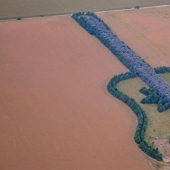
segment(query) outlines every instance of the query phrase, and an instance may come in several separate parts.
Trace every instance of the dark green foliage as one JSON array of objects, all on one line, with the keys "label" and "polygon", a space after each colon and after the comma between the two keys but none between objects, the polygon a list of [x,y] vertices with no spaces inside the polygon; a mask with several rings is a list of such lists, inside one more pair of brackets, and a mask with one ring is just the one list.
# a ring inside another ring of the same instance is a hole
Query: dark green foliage
[{"label": "dark green foliage", "polygon": [[162,66],[160,67],[158,67],[154,69],[157,74],[161,74],[165,73],[170,72],[170,67]]},{"label": "dark green foliage", "polygon": [[143,94],[147,96],[151,94],[152,94],[152,93],[151,89],[147,89],[146,87],[142,87],[139,91]]}]

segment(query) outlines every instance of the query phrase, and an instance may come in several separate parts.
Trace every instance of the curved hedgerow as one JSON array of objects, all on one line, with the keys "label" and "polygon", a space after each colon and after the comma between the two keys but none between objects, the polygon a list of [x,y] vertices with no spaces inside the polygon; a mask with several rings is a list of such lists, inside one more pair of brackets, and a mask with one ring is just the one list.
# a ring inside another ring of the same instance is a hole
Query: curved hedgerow
[{"label": "curved hedgerow", "polygon": [[149,156],[159,161],[162,161],[162,154],[158,151],[159,150],[152,147],[154,146],[150,146],[144,139],[148,121],[147,116],[145,112],[135,100],[136,99],[131,98],[117,89],[117,84],[122,81],[125,80],[138,77],[137,75],[131,72],[126,72],[128,73],[120,74],[118,75],[113,77],[110,81],[107,87],[108,91],[115,97],[123,102],[128,106],[130,107],[130,108],[135,114],[137,116],[138,122],[137,128],[135,133],[134,138],[135,142],[138,144],[139,148]]}]

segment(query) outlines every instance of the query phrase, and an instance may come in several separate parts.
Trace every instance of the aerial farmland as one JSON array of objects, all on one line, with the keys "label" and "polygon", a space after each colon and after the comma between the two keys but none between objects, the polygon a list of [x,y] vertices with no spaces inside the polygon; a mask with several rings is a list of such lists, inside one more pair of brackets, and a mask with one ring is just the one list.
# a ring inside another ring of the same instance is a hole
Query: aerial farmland
[{"label": "aerial farmland", "polygon": [[[118,90],[134,99],[146,113],[148,120],[145,136],[145,141],[154,148],[157,148],[163,159],[159,161],[152,158],[142,151],[135,142],[134,137],[138,123],[138,119],[132,110],[121,101],[112,96],[107,89],[108,83],[113,77],[130,71],[118,60],[115,55],[94,36],[90,34],[72,18],[72,13],[83,11],[95,11],[97,17],[101,18],[119,38],[147,63],[153,68],[164,66],[170,67],[170,12],[169,1],[145,1],[140,4],[136,0],[125,3],[110,1],[106,3],[99,1],[97,6],[93,1],[85,2],[76,2],[71,5],[64,1],[51,1],[46,2],[32,1],[26,3],[1,1],[0,24],[0,70],[0,92],[1,98],[0,117],[0,169],[5,170],[79,170],[124,170],[169,170],[170,154],[170,108],[163,113],[158,113],[156,104],[142,104],[141,101],[145,96],[139,92],[142,87],[149,87],[138,78],[124,80],[117,84]],[[170,73],[165,73],[160,76],[170,85]],[[143,6],[154,6],[156,5],[168,5],[157,7],[141,8]],[[134,9],[136,5],[140,5],[139,9]],[[133,8],[127,10],[123,8]]]},{"label": "aerial farmland", "polygon": [[150,1],[145,0],[141,1],[137,0],[125,0],[127,1],[122,0],[116,1],[118,0],[109,0],[105,1],[101,0],[90,0],[82,1],[74,0],[70,1],[66,0],[47,0],[49,1],[41,0],[28,0],[30,1],[23,0],[25,1],[17,0],[13,1],[9,0],[0,0],[0,18],[8,18],[25,17],[44,16],[49,15],[70,14],[81,11],[100,11],[122,9],[127,8],[131,8],[137,6],[145,7],[147,6],[151,6],[166,5],[170,4],[169,0],[148,0]]}]

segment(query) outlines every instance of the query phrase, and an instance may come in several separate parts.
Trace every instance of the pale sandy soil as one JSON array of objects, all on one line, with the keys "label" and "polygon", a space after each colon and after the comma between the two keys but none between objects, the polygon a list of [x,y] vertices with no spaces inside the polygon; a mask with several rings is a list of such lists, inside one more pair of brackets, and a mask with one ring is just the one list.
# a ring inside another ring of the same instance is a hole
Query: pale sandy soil
[{"label": "pale sandy soil", "polygon": [[123,11],[108,13],[102,13],[98,14],[111,28],[116,35],[129,46],[142,58],[153,67],[164,66],[170,66],[170,37],[170,7],[163,7],[161,8],[146,9],[142,9],[131,11]]},{"label": "pale sandy soil", "polygon": [[88,34],[73,20],[67,17],[52,17],[54,18],[25,20],[19,21],[10,21],[0,22],[0,95],[0,170],[91,170],[152,170],[152,168],[142,153],[137,147],[133,140],[134,133],[136,128],[136,119],[134,115],[127,106],[110,95],[107,91],[106,87],[111,77],[119,73],[127,71],[124,67],[99,41]]},{"label": "pale sandy soil", "polygon": [[169,140],[165,139],[161,139],[159,140],[153,140],[154,144],[153,144],[157,149],[158,147],[159,151],[165,155],[167,155],[163,157],[164,162],[170,162],[170,145]]}]

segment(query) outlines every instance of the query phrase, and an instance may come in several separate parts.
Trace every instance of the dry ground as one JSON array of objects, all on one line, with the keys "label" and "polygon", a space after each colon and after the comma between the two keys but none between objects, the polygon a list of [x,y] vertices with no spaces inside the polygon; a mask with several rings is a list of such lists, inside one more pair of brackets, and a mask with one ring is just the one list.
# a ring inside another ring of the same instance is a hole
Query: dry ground
[{"label": "dry ground", "polygon": [[68,17],[53,17],[44,19],[33,19],[18,21],[8,21],[0,22],[0,82],[0,110],[1,114],[0,119],[0,169],[5,170],[85,170],[124,170],[151,170],[152,168],[144,156],[134,143],[133,138],[136,127],[136,118],[129,108],[122,103],[111,96],[107,91],[106,87],[111,77],[120,73],[127,71],[121,63],[96,39],[83,30],[75,21]]},{"label": "dry ground", "polygon": [[104,0],[106,1],[100,0],[85,0],[87,1],[79,0],[29,0],[0,0],[0,18],[22,17],[25,16],[38,16],[42,15],[59,14],[72,13],[82,11],[94,11],[109,10],[127,8],[131,8],[138,5],[143,6],[164,5],[170,4],[170,0],[132,0],[118,0],[120,1],[114,0]]},{"label": "dry ground", "polygon": [[164,159],[164,162],[170,162],[170,143],[168,139],[161,139],[159,140],[153,140],[154,142],[154,146],[157,148],[159,148],[159,150],[162,154],[163,152],[164,157],[163,161]]}]

